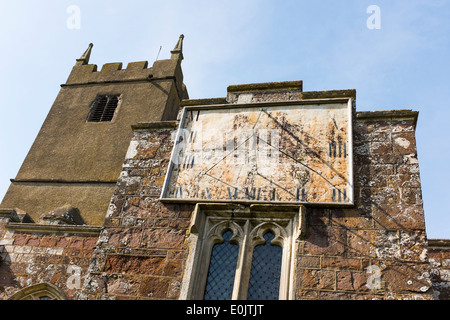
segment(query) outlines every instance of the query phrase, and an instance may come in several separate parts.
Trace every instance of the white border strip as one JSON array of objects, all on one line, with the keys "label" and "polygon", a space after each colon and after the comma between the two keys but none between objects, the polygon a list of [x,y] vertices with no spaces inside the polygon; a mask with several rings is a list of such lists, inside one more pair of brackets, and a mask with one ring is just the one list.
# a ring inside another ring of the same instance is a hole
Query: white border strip
[{"label": "white border strip", "polygon": [[[353,206],[354,202],[353,152],[353,98],[332,98],[328,99],[311,99],[299,101],[274,102],[264,103],[238,104],[205,105],[193,106],[184,106],[180,121],[170,159],[169,165],[166,174],[161,194],[159,200],[167,202],[187,203],[202,202],[224,202],[228,203],[233,202],[239,203],[260,204],[268,203],[285,204],[314,205]],[[226,109],[247,107],[250,108],[258,107],[259,105],[274,106],[299,105],[308,105],[332,103],[337,103],[339,102],[347,102],[348,122],[349,163],[348,170],[348,192],[349,202],[337,203],[339,202],[312,202],[290,201],[278,201],[272,202],[252,200],[248,201],[244,200],[197,199],[185,199],[167,198],[166,196],[170,181],[173,169],[174,161],[178,151],[180,134],[185,122],[187,111],[206,109],[210,110],[215,109]]]}]

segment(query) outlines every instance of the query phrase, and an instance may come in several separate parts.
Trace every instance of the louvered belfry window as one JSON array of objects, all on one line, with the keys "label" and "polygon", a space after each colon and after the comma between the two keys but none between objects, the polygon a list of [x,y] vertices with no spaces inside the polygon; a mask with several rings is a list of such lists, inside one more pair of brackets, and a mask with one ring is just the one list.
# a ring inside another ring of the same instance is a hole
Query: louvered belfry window
[{"label": "louvered belfry window", "polygon": [[96,98],[91,107],[91,110],[87,122],[109,122],[113,119],[119,100],[119,95],[101,95]]}]

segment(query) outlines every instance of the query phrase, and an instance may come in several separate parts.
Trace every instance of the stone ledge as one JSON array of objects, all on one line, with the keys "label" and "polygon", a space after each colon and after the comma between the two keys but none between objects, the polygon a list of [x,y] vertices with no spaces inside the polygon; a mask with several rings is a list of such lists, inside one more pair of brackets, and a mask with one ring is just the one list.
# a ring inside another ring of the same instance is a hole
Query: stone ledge
[{"label": "stone ledge", "polygon": [[363,120],[361,121],[372,120],[382,119],[389,120],[412,120],[414,129],[416,128],[418,117],[419,111],[413,111],[410,109],[400,109],[398,110],[374,111],[362,111],[356,112],[356,120]]},{"label": "stone ledge", "polygon": [[19,209],[4,208],[0,208],[0,221],[7,222],[32,223],[34,223],[33,219],[25,212]]},{"label": "stone ledge", "polygon": [[77,180],[55,179],[11,179],[9,180],[13,183],[31,183],[36,184],[43,183],[64,184],[116,184],[117,180]]},{"label": "stone ledge", "polygon": [[13,209],[7,209],[1,208],[0,211],[0,222],[4,222],[2,221],[8,222],[13,221],[17,222],[20,221],[18,216],[15,210]]},{"label": "stone ledge", "polygon": [[5,227],[10,230],[19,231],[29,232],[52,233],[61,233],[80,234],[99,235],[103,227],[91,226],[87,226],[59,225],[39,224],[27,223],[8,223]]},{"label": "stone ledge", "polygon": [[428,239],[428,246],[432,248],[437,248],[450,249],[450,239]]},{"label": "stone ledge", "polygon": [[206,98],[204,99],[189,99],[183,100],[179,103],[181,107],[188,106],[207,105],[226,104],[228,103],[226,99],[227,98]]},{"label": "stone ledge", "polygon": [[177,127],[178,125],[178,121],[156,121],[158,122],[153,122],[139,123],[131,126],[132,130],[159,129],[172,129]]},{"label": "stone ledge", "polygon": [[[112,80],[95,81],[77,82],[61,84],[60,83],[60,87],[83,86],[88,85],[94,85],[113,84],[117,84],[135,82],[150,82],[149,77],[143,77],[141,78],[132,79]],[[158,80],[155,78],[151,80]]]},{"label": "stone ledge", "polygon": [[419,112],[417,111],[413,111],[410,109],[400,109],[398,110],[374,111],[360,111],[356,113],[356,118],[359,119],[369,119],[390,118],[412,118],[416,120],[418,116]]},{"label": "stone ledge", "polygon": [[163,203],[176,204],[195,204],[199,203],[212,204],[210,203],[217,204],[244,205],[245,206],[255,205],[262,206],[266,205],[279,206],[300,206],[315,207],[338,208],[351,208],[355,207],[355,203],[330,202],[316,203],[312,202],[292,201],[275,201],[249,200],[245,200],[241,199],[237,200],[223,199],[196,199],[178,198],[174,198],[160,197],[158,200]]},{"label": "stone ledge", "polygon": [[227,87],[227,92],[245,92],[243,91],[250,92],[256,91],[277,90],[283,90],[296,89],[301,91],[303,88],[303,83],[302,79],[297,81],[272,82],[265,83],[245,84],[235,85],[231,85]]},{"label": "stone ledge", "polygon": [[354,89],[347,89],[345,90],[334,90],[320,91],[316,91],[302,92],[300,95],[300,99],[316,99],[337,98],[351,98],[356,99],[356,90]]}]

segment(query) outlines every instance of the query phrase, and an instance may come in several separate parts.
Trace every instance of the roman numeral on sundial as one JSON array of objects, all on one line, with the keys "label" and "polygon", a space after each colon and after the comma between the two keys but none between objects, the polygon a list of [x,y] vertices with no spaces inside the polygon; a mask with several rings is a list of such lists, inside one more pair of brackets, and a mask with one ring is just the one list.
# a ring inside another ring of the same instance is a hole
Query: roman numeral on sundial
[{"label": "roman numeral on sundial", "polygon": [[182,198],[182,187],[179,186],[177,187],[176,188],[174,197],[177,198]]},{"label": "roman numeral on sundial", "polygon": [[329,157],[332,158],[342,157],[345,158],[347,157],[347,145],[346,143],[338,142],[333,141],[328,144],[328,149]]}]

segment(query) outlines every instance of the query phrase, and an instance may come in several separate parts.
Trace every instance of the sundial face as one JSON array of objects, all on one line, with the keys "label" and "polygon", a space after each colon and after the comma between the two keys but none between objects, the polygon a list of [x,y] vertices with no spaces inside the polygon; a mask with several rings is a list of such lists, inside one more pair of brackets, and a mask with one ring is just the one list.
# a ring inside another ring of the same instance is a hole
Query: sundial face
[{"label": "sundial face", "polygon": [[353,200],[351,123],[352,124],[351,100],[339,101],[332,100],[303,104],[265,105],[236,105],[230,106],[185,108],[178,132],[170,166],[161,198],[185,201],[242,201],[265,202],[332,203],[351,204]]}]

